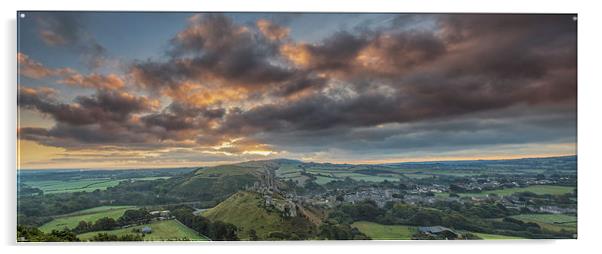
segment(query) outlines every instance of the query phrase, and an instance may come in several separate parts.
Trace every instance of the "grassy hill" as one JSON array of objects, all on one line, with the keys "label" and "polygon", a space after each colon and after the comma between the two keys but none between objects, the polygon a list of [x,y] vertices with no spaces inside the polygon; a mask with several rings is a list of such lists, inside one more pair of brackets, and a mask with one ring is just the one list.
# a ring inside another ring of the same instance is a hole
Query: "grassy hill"
[{"label": "grassy hill", "polygon": [[499,235],[482,233],[472,232],[471,233],[483,239],[484,240],[511,240],[526,239],[524,238],[512,236]]},{"label": "grassy hill", "polygon": [[94,222],[100,218],[107,217],[117,219],[123,215],[126,210],[136,208],[133,206],[103,206],[84,210],[60,216],[58,216],[53,220],[41,226],[39,229],[44,232],[50,232],[53,230],[61,230],[66,227],[67,228],[72,229],[76,227],[80,221]]},{"label": "grassy hill", "polygon": [[563,230],[570,232],[577,232],[577,215],[557,214],[522,214],[520,215],[512,216],[513,218],[521,220],[525,222],[533,222],[538,224],[544,229],[556,232]]},{"label": "grassy hill", "polygon": [[355,227],[368,236],[374,240],[410,240],[412,236],[417,232],[417,228],[415,226],[395,225],[384,225],[372,222],[364,221],[353,222],[352,226]]},{"label": "grassy hill", "polygon": [[160,241],[181,240],[185,239],[193,241],[207,241],[208,239],[182,224],[176,220],[167,220],[165,221],[160,221],[128,228],[114,230],[90,232],[78,235],[78,237],[83,241],[89,241],[95,236],[100,233],[106,233],[120,236],[128,234],[134,234],[133,230],[137,229],[141,229],[145,227],[149,227],[152,229],[152,233],[144,235],[143,240],[148,241]]},{"label": "grassy hill", "polygon": [[[287,234],[294,234],[301,238],[304,238],[313,234],[316,227],[304,218],[300,217],[286,218],[282,217],[279,211],[263,206],[263,199],[258,193],[243,191],[234,194],[230,197],[213,208],[205,211],[202,215],[214,221],[218,220],[236,225],[239,230],[239,237],[242,239],[249,239],[249,230],[254,229],[257,235],[260,239],[270,239],[270,234],[273,236],[280,233]],[[278,202],[278,198],[274,197],[274,202]]]},{"label": "grassy hill", "polygon": [[238,191],[252,185],[258,180],[258,175],[263,169],[259,166],[224,165],[207,168],[202,168],[181,177],[170,179],[169,194],[191,200],[214,201],[218,202],[223,200]]}]

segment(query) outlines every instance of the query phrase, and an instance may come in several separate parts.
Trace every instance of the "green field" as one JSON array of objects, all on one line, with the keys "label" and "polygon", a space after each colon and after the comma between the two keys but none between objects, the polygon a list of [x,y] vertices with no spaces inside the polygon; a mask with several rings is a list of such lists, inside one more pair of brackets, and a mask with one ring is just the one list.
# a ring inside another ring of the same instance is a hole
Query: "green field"
[{"label": "green field", "polygon": [[[469,197],[473,196],[477,197],[482,196],[486,196],[490,194],[496,194],[500,196],[506,196],[511,195],[515,193],[522,192],[531,192],[540,195],[548,194],[555,195],[560,195],[570,193],[574,191],[574,187],[563,186],[547,185],[531,185],[533,186],[514,188],[510,188],[495,190],[483,191],[479,193],[456,193],[462,197]],[[435,194],[439,197],[448,197],[449,193],[444,192]]]},{"label": "green field", "polygon": [[408,173],[406,174],[402,174],[405,176],[409,178],[416,179],[420,179],[431,178],[434,176],[427,174],[416,174]]},{"label": "green field", "polygon": [[105,231],[90,232],[78,235],[78,238],[83,241],[89,241],[96,235],[100,233],[106,233],[119,236],[129,234],[136,234],[132,231],[135,229],[141,229],[148,226],[152,229],[152,233],[143,235],[144,241],[158,241],[181,240],[185,239],[193,241],[205,241],[210,240],[204,236],[198,234],[198,233],[182,224],[176,220],[168,220],[164,221],[160,221],[128,228]]},{"label": "green field", "polygon": [[316,176],[316,178],[315,182],[318,184],[322,185],[332,181],[338,180],[336,178],[320,176]]},{"label": "green field", "polygon": [[297,173],[301,172],[301,169],[296,166],[298,165],[291,164],[287,164],[285,165],[281,165],[275,172],[278,177],[285,177],[285,176],[293,173]]},{"label": "green field", "polygon": [[63,181],[57,180],[35,181],[31,181],[23,182],[27,185],[31,187],[40,189],[46,194],[59,193],[74,192],[85,191],[89,192],[93,191],[97,189],[102,190],[118,185],[121,180],[113,180],[104,178],[102,179],[89,179],[73,180]]},{"label": "green field", "polygon": [[368,236],[374,240],[410,240],[412,236],[416,231],[416,227],[411,226],[399,225],[384,225],[376,223],[364,221],[353,222],[352,226],[355,227]]},{"label": "green field", "polygon": [[520,215],[512,216],[512,218],[518,219],[527,222],[533,222],[538,224],[544,229],[552,231],[557,231],[566,230],[572,232],[576,232],[577,228],[577,218],[575,215],[557,214],[522,214]]},{"label": "green field", "polygon": [[[359,221],[352,224],[352,226],[357,228],[363,233],[367,235],[374,240],[407,240],[411,239],[412,235],[416,232],[417,228],[413,226],[397,225],[384,225],[372,222],[363,221]],[[488,234],[483,233],[469,232],[485,240],[496,240],[519,239],[523,239],[525,238],[511,236]]]},{"label": "green field", "polygon": [[[95,190],[106,190],[107,188],[117,186],[119,183],[129,179],[120,179],[98,178],[93,178],[89,179],[67,180],[64,181],[60,180],[25,181],[23,183],[31,187],[40,189],[46,194],[60,193],[77,192],[83,191],[87,192],[91,192]],[[133,178],[130,180],[139,181],[147,181],[161,179],[166,179],[170,177],[141,177],[139,178]]]},{"label": "green field", "polygon": [[53,220],[41,226],[39,229],[44,232],[50,232],[53,230],[61,230],[66,227],[70,229],[75,228],[80,221],[94,222],[100,218],[107,217],[117,219],[123,215],[126,210],[134,208],[133,206],[102,206],[99,207],[88,209],[65,215],[58,216]]},{"label": "green field", "polygon": [[526,239],[521,237],[509,236],[502,235],[488,234],[482,233],[470,232],[475,235],[485,240],[505,240],[522,239]]},{"label": "green field", "polygon": [[171,177],[164,176],[162,177],[146,177],[134,178],[131,180],[138,181],[148,181],[162,179],[168,179]]}]

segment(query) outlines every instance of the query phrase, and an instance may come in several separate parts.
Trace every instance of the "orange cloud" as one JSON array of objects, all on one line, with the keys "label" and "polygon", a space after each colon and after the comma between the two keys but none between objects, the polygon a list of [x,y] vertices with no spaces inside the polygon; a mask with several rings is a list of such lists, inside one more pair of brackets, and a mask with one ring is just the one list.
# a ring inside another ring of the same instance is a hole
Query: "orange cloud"
[{"label": "orange cloud", "polygon": [[96,73],[88,75],[83,75],[77,74],[70,75],[59,81],[59,83],[75,86],[90,88],[109,89],[120,89],[124,87],[124,81],[118,76],[114,74],[104,75],[96,74]]},{"label": "orange cloud", "polygon": [[284,57],[300,67],[305,67],[310,64],[311,56],[310,52],[305,44],[283,44],[280,48],[280,52]]},{"label": "orange cloud", "polygon": [[27,77],[35,79],[40,79],[52,76],[71,74],[75,73],[74,69],[66,68],[53,69],[45,66],[39,62],[30,58],[26,55],[19,52],[17,55],[17,59],[19,66],[19,73]]},{"label": "orange cloud", "polygon": [[276,41],[284,39],[289,35],[290,29],[275,24],[269,21],[264,19],[261,19],[256,22],[256,24],[262,34],[267,38],[273,41]]},{"label": "orange cloud", "polygon": [[207,106],[241,100],[246,98],[246,89],[234,87],[222,88],[209,88],[195,82],[188,81],[181,83],[175,88],[165,90],[164,94],[182,103],[186,103],[197,106]]},{"label": "orange cloud", "polygon": [[22,94],[35,95],[40,96],[44,96],[46,97],[55,95],[58,92],[54,89],[49,87],[39,87],[35,88],[29,87],[21,87],[19,91]]},{"label": "orange cloud", "polygon": [[41,32],[40,30],[40,35],[44,42],[46,42],[48,45],[55,46],[68,44],[65,38],[59,34],[53,31],[49,30],[42,30]]},{"label": "orange cloud", "polygon": [[220,15],[204,14],[196,14],[188,19],[189,26],[184,30],[178,33],[174,39],[181,44],[195,48],[216,49],[230,46],[233,43],[240,41],[240,37],[250,36],[249,30],[247,27],[236,25],[230,20]]}]

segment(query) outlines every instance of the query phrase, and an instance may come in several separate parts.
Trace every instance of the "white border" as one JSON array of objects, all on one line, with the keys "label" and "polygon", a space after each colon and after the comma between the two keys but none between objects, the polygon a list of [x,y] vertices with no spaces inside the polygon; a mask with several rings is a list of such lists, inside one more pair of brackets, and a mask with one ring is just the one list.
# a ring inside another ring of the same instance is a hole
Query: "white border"
[{"label": "white border", "polygon": [[[598,252],[601,247],[598,239],[602,237],[600,213],[600,185],[602,178],[600,139],[600,115],[602,90],[600,76],[600,66],[597,61],[601,58],[599,47],[602,43],[600,33],[601,10],[594,1],[586,2],[546,0],[542,1],[508,0],[499,1],[465,0],[446,1],[442,0],[309,0],[297,1],[271,0],[249,0],[189,1],[179,0],[145,1],[106,0],[86,1],[50,0],[30,0],[10,1],[1,2],[2,31],[3,45],[0,50],[2,57],[0,63],[2,73],[1,98],[4,121],[0,125],[3,144],[0,154],[2,158],[2,200],[0,241],[2,245],[2,253],[85,253],[89,254],[113,252],[146,253],[231,253],[389,253],[436,252],[443,253],[579,253]],[[108,10],[131,11],[261,11],[376,12],[440,12],[547,13],[579,13],[578,34],[579,65],[578,104],[578,151],[579,189],[578,240],[493,242],[489,241],[425,242],[308,242],[177,244],[146,243],[130,245],[103,244],[85,245],[53,244],[15,245],[15,165],[16,137],[16,10]]]}]

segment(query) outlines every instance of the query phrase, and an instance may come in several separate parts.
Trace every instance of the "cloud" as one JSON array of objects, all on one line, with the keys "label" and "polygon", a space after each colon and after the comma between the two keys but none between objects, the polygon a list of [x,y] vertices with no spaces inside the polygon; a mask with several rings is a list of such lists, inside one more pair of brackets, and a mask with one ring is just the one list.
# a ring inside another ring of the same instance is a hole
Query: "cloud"
[{"label": "cloud", "polygon": [[85,26],[86,21],[83,15],[77,13],[61,12],[56,12],[52,13],[46,13],[39,15],[37,20],[39,37],[49,46],[58,47],[64,47],[73,50],[80,55],[87,65],[91,68],[98,68],[108,60],[106,49],[100,44],[97,41],[92,34],[90,34]]},{"label": "cloud", "polygon": [[124,88],[125,82],[121,77],[115,74],[110,74],[106,75],[95,73],[84,75],[79,73],[73,69],[69,68],[50,68],[24,54],[19,52],[17,56],[19,67],[19,73],[22,75],[30,78],[39,80],[49,78],[58,78],[57,83],[73,86],[88,88],[103,89],[118,90]]},{"label": "cloud", "polygon": [[173,57],[166,62],[156,61],[140,61],[132,65],[130,73],[137,83],[148,89],[161,92],[170,91],[178,91],[182,85],[193,83],[207,84],[227,88],[239,88],[249,91],[266,88],[288,80],[295,72],[274,62],[277,55],[276,46],[254,35],[249,28],[234,23],[228,18],[220,14],[203,14],[190,17],[188,27],[176,35],[171,41],[171,48],[170,53]]},{"label": "cloud", "polygon": [[325,152],[336,150],[344,154],[372,156],[419,151],[427,153],[506,145],[575,143],[576,113],[576,25],[568,15],[496,15],[434,14],[424,18],[409,16],[390,19],[391,26],[365,26],[359,29],[333,31],[321,41],[310,43],[291,40],[288,27],[263,19],[242,26],[223,14],[201,14],[190,17],[186,27],[171,39],[163,59],[134,60],[128,71],[128,77],[143,94],[162,99],[166,107],[160,109],[154,100],[115,90],[124,88],[124,79],[115,75],[69,73],[65,76],[56,70],[47,68],[23,55],[21,60],[31,76],[44,77],[61,76],[60,83],[98,89],[95,95],[78,97],[70,104],[58,102],[51,91],[23,89],[19,98],[19,107],[34,109],[51,116],[58,123],[50,129],[22,128],[20,137],[51,145],[73,148],[107,146],[122,148],[150,149],[191,148],[200,153],[225,156]]},{"label": "cloud", "polygon": [[94,73],[89,75],[75,74],[66,76],[64,79],[58,81],[58,83],[81,87],[102,89],[106,89],[117,90],[123,88],[125,83],[120,77],[114,74],[104,75]]},{"label": "cloud", "polygon": [[288,37],[288,35],[290,31],[290,29],[280,26],[269,21],[265,19],[261,19],[256,22],[257,27],[264,36],[270,40],[275,41],[282,40]]},{"label": "cloud", "polygon": [[22,53],[18,52],[17,55],[17,61],[19,65],[19,72],[20,74],[33,79],[42,79],[47,77],[67,75],[73,74],[76,72],[72,69],[68,68],[59,68],[57,69],[49,68],[45,66],[39,62]]},{"label": "cloud", "polygon": [[124,92],[100,90],[94,95],[89,97],[85,96],[79,96],[75,98],[75,103],[71,104],[67,104],[59,102],[42,89],[21,88],[19,93],[18,100],[18,105],[23,108],[34,109],[44,114],[49,115],[58,122],[73,125],[84,125],[97,123],[102,124],[109,124],[112,122],[122,122],[128,120],[133,113],[138,113],[152,110],[157,107],[158,102],[142,97],[137,97]]}]

